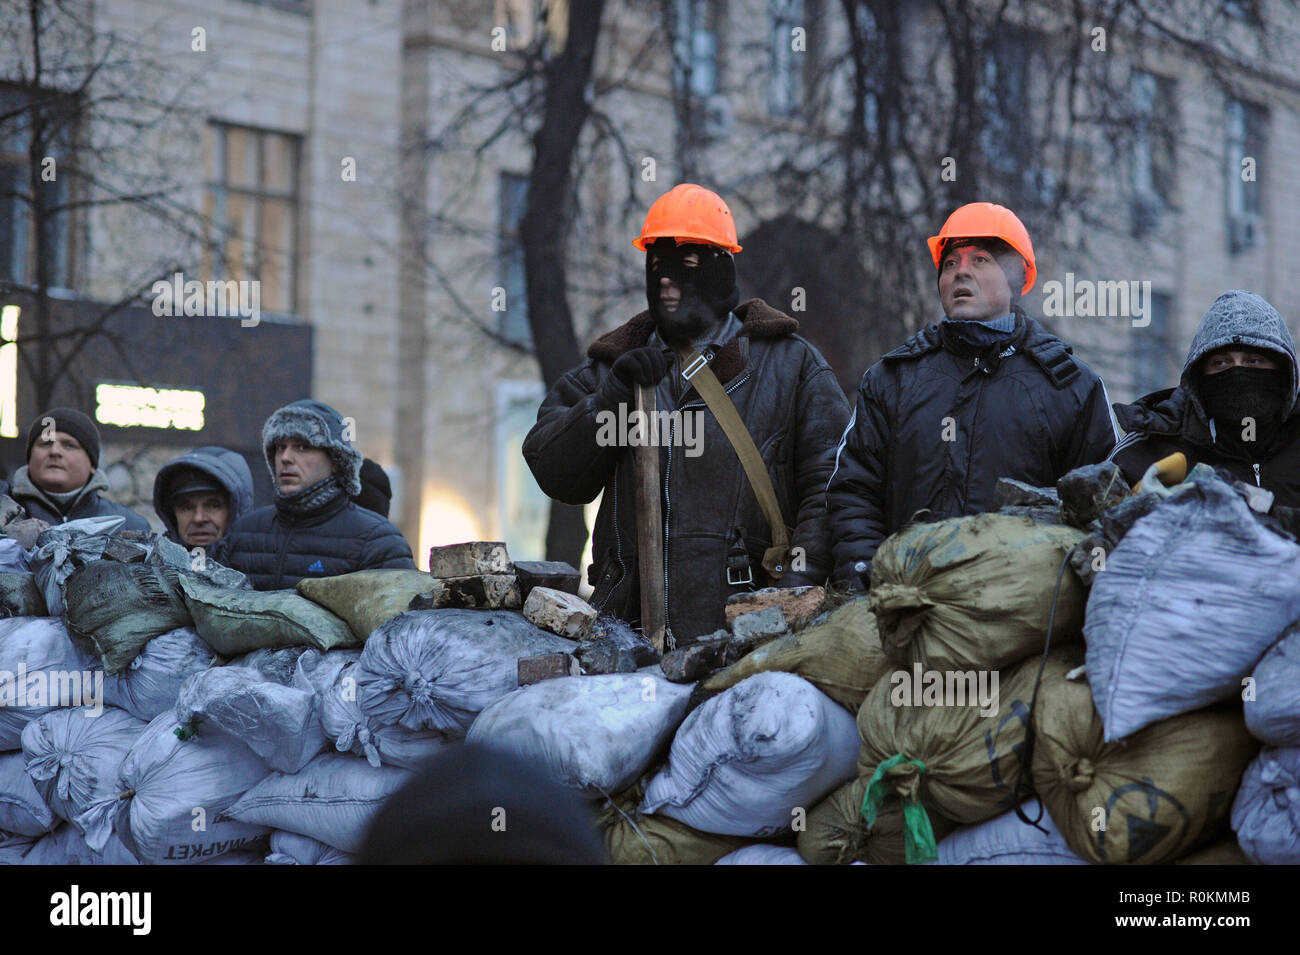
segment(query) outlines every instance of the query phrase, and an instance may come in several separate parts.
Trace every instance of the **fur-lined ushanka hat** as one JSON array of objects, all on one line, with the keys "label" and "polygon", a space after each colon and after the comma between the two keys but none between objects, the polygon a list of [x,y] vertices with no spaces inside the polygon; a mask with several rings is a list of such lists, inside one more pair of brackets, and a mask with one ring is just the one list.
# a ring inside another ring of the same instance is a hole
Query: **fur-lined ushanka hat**
[{"label": "fur-lined ushanka hat", "polygon": [[313,399],[302,399],[278,409],[266,421],[262,434],[264,455],[274,483],[275,478],[273,446],[277,440],[295,437],[314,447],[327,451],[334,464],[334,471],[348,496],[355,496],[361,492],[360,474],[363,458],[362,452],[343,437],[344,425],[342,416],[331,406]]}]

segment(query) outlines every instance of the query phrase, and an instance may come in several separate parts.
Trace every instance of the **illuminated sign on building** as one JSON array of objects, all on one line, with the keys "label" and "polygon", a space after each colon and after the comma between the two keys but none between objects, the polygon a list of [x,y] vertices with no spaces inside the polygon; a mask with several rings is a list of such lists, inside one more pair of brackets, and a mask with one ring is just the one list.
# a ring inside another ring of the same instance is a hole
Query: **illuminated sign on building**
[{"label": "illuminated sign on building", "polygon": [[106,383],[99,383],[96,388],[96,418],[102,424],[123,427],[145,427],[196,431],[203,429],[205,400],[203,392],[191,390],[165,389]]}]

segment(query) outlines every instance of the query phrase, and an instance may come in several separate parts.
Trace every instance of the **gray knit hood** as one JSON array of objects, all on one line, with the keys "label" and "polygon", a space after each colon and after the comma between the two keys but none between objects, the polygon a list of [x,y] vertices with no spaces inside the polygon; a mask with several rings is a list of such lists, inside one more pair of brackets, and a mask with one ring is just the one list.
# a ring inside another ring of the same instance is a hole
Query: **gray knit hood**
[{"label": "gray knit hood", "polygon": [[1297,362],[1296,347],[1289,328],[1276,309],[1262,297],[1254,293],[1238,289],[1225,292],[1216,299],[1203,318],[1191,344],[1180,380],[1183,388],[1196,395],[1199,403],[1199,362],[1207,354],[1215,349],[1236,345],[1267,350],[1285,357],[1289,365],[1291,384],[1291,399],[1284,409],[1283,419],[1290,415],[1300,395],[1300,366]]},{"label": "gray knit hood", "polygon": [[275,478],[273,452],[273,444],[282,438],[297,437],[312,446],[328,452],[334,464],[334,472],[348,497],[354,497],[361,492],[360,472],[363,460],[363,454],[344,437],[345,426],[342,416],[331,406],[313,399],[301,399],[277,410],[266,420],[262,435],[264,455],[274,484]]},{"label": "gray knit hood", "polygon": [[192,468],[212,476],[228,493],[230,511],[227,528],[232,527],[239,518],[253,509],[253,481],[251,473],[242,455],[228,449],[215,446],[204,446],[189,452],[164,466],[156,475],[153,492],[154,511],[167,528],[171,539],[180,541],[175,512],[168,487],[171,477],[180,470]]}]

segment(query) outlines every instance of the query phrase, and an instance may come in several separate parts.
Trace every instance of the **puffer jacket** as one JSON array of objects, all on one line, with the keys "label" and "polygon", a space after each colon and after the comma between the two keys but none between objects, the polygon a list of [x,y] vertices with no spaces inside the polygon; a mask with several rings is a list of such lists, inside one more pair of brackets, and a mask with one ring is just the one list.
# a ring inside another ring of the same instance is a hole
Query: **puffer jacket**
[{"label": "puffer jacket", "polygon": [[275,504],[260,508],[242,517],[217,544],[216,560],[246,574],[256,590],[288,589],[305,577],[329,577],[366,569],[392,568],[415,569],[410,548],[397,527],[380,516],[357,505],[342,493],[326,504],[302,517],[281,511]]},{"label": "puffer jacket", "polygon": [[146,519],[131,509],[111,501],[100,494],[110,489],[109,482],[103,470],[96,470],[66,513],[60,511],[54,501],[32,482],[27,466],[22,466],[13,474],[9,495],[24,507],[30,516],[54,524],[85,518],[103,516],[122,516],[126,520],[120,529],[150,533],[152,529]]},{"label": "puffer jacket", "polygon": [[[1247,484],[1255,484],[1273,492],[1275,507],[1300,508],[1300,367],[1291,333],[1278,313],[1270,307],[1262,310],[1265,321],[1248,325],[1242,323],[1232,308],[1232,297],[1240,293],[1235,290],[1222,296],[1205,316],[1190,346],[1178,387],[1151,393],[1130,404],[1114,406],[1118,421],[1126,433],[1111,455],[1131,484],[1138,482],[1151,464],[1178,451],[1186,455],[1189,469],[1199,462],[1225,469]],[[1200,360],[1211,351],[1234,345],[1263,348],[1287,358],[1293,395],[1285,419],[1269,443],[1260,447],[1258,457],[1245,457],[1238,450],[1216,441],[1217,433],[1202,403],[1198,388]]]},{"label": "puffer jacket", "polygon": [[[173,473],[184,468],[194,468],[212,476],[228,493],[230,511],[227,524],[227,532],[243,516],[253,509],[253,482],[251,472],[244,458],[236,452],[216,446],[204,446],[188,452],[160,469],[155,479],[153,494],[154,511],[167,529],[167,536],[174,541],[181,542],[172,501],[163,500],[167,485]],[[215,542],[206,548],[210,555],[216,546]]]},{"label": "puffer jacket", "polygon": [[967,348],[933,322],[867,369],[859,387],[853,417],[842,438],[826,493],[834,543],[835,579],[855,586],[869,583],[870,565],[879,544],[913,518],[934,521],[995,510],[995,485],[1002,476],[1038,486],[1054,486],[1059,477],[1077,467],[1105,460],[1116,439],[1104,383],[1062,342],[1016,306],[1015,328],[1007,342],[982,349]]},{"label": "puffer jacket", "polygon": [[[791,570],[779,580],[782,586],[825,581],[830,569],[830,546],[824,495],[836,442],[848,416],[848,405],[825,358],[797,332],[798,322],[754,298],[733,310],[742,323],[738,334],[720,349],[710,365],[745,423],[768,469],[786,524],[793,528]],[[720,427],[692,386],[687,387],[677,408],[703,417],[701,454],[689,458],[684,445],[660,447],[664,542],[667,638],[682,644],[725,625],[724,603],[730,595],[769,584],[761,562],[772,536],[737,456]],[[549,392],[524,443],[523,454],[543,492],[562,502],[580,506],[604,492],[593,534],[593,562],[588,572],[594,606],[636,624],[641,622],[633,448],[599,444],[601,406],[596,394],[620,354],[647,344],[655,323],[647,311],[590,345],[587,362],[562,377]],[[660,412],[675,409],[667,375],[656,391]]]}]

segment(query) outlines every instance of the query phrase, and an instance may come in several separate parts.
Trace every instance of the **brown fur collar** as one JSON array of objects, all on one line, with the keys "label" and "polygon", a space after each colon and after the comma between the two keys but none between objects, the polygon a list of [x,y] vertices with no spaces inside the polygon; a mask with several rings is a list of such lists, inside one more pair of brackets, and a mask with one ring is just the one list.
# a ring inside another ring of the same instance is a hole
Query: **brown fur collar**
[{"label": "brown fur collar", "polygon": [[[754,298],[739,304],[734,311],[742,326],[736,338],[726,344],[717,354],[711,364],[714,373],[721,382],[728,382],[743,370],[744,361],[739,342],[740,336],[755,339],[784,337],[796,333],[800,326],[795,319],[766,304],[762,299]],[[646,345],[654,328],[653,318],[648,310],[640,313],[623,325],[596,339],[588,348],[587,355],[594,360],[611,363],[626,351]]]}]

